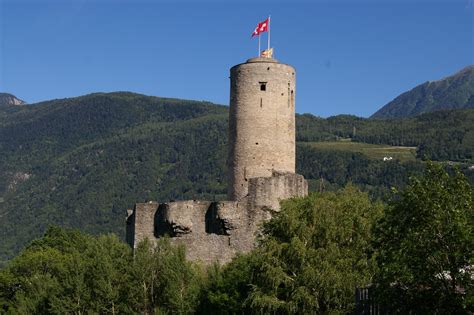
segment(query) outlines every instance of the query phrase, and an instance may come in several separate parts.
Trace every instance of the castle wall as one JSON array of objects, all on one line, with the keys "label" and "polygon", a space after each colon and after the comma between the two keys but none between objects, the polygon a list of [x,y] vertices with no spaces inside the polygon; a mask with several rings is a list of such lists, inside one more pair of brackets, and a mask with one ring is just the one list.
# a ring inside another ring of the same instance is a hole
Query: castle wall
[{"label": "castle wall", "polygon": [[253,58],[242,64],[235,66],[230,70],[231,88],[229,118],[229,155],[228,159],[229,179],[229,189],[228,196],[230,200],[240,200],[248,194],[248,179],[258,177],[270,177],[273,171],[295,173],[295,69],[288,65],[279,63],[275,60],[270,58]]},{"label": "castle wall", "polygon": [[196,235],[200,235],[205,233],[206,226],[205,215],[211,204],[211,201],[189,200],[183,201],[169,202],[160,205],[155,217],[155,235],[158,237],[167,234],[173,237],[183,237],[189,234]]},{"label": "castle wall", "polygon": [[224,263],[228,262],[239,252],[249,252],[254,248],[256,236],[262,223],[271,218],[272,213],[280,209],[279,202],[284,199],[299,196],[305,196],[307,192],[307,184],[302,175],[287,173],[275,173],[270,177],[249,179],[249,195],[240,201],[228,201],[216,202],[192,200],[163,203],[150,202],[136,204],[134,209],[127,219],[127,240],[134,249],[139,243],[146,238],[153,242],[166,235],[170,236],[172,243],[185,245],[187,258],[194,261],[200,261],[205,264],[216,262]]},{"label": "castle wall", "polygon": [[210,264],[214,262],[218,262],[225,263],[231,260],[237,251],[243,251],[246,249],[244,240],[240,238],[241,231],[243,224],[242,217],[243,211],[239,211],[238,202],[212,202],[205,210],[204,208],[199,217],[193,217],[200,221],[200,229],[188,234],[177,237],[172,239],[173,243],[185,245],[187,258],[194,261],[199,261],[205,264]]},{"label": "castle wall", "polygon": [[155,230],[154,220],[155,214],[158,208],[159,204],[151,201],[146,203],[137,203],[134,208],[133,213],[128,213],[127,222],[127,229],[126,233],[127,241],[133,248],[139,243],[147,238],[152,240],[154,237],[154,228]]},{"label": "castle wall", "polygon": [[253,178],[249,180],[248,197],[248,209],[256,209],[264,207],[269,208],[275,211],[280,211],[280,201],[294,197],[302,197],[308,195],[308,184],[302,175],[287,173],[285,174],[279,174],[269,177],[263,177]]}]

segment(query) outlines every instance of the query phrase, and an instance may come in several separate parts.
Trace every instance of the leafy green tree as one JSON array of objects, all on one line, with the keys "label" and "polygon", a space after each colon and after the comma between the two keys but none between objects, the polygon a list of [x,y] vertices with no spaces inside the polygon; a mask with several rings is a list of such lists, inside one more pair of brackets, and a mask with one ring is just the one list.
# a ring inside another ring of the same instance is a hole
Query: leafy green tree
[{"label": "leafy green tree", "polygon": [[116,314],[126,312],[130,310],[127,304],[128,281],[127,276],[129,267],[132,263],[131,249],[114,235],[105,235],[96,238],[82,234],[74,230],[66,230],[53,227],[48,230],[43,238],[34,241],[4,269],[0,271],[0,296],[1,306],[5,312],[44,314],[83,314],[88,312],[106,314]]},{"label": "leafy green tree", "polygon": [[90,289],[87,284],[85,275],[86,271],[86,263],[80,254],[77,253],[70,256],[65,265],[64,269],[57,278],[58,281],[56,290],[61,292],[55,295],[50,298],[50,303],[49,312],[55,314],[84,314],[88,309],[91,302]]},{"label": "leafy green tree", "polygon": [[129,311],[128,301],[129,281],[130,283],[129,270],[133,260],[131,250],[129,246],[118,239],[116,235],[108,234],[110,235],[102,235],[96,238],[83,254],[83,259],[85,263],[85,272],[81,276],[85,279],[85,283],[90,292],[90,299],[88,309],[101,314],[117,314]]},{"label": "leafy green tree", "polygon": [[122,242],[114,235],[89,236],[76,231],[53,227],[48,230],[43,238],[34,241],[4,269],[0,270],[0,313],[43,314],[100,314],[163,313],[190,314],[196,311],[205,281],[205,275],[199,266],[186,260],[184,246],[173,246],[167,238],[161,239],[155,244],[144,242],[136,249],[135,258],[128,245]]},{"label": "leafy green tree", "polygon": [[201,299],[201,304],[197,313],[204,314],[246,314],[251,313],[251,310],[245,302],[252,287],[252,280],[256,256],[252,252],[247,254],[241,254],[237,256],[229,263],[223,266],[216,264],[208,268],[207,272],[208,280],[208,284]]},{"label": "leafy green tree", "polygon": [[[473,281],[472,271],[474,260],[474,213],[472,189],[464,176],[458,170],[451,176],[439,165],[429,163],[424,177],[412,179],[410,185],[405,188],[387,210],[376,230],[377,259],[379,268],[376,278],[378,300],[392,312],[406,313],[411,311],[416,313],[447,314],[462,313],[473,309],[472,298]],[[471,302],[466,296],[471,295]]]},{"label": "leafy green tree", "polygon": [[188,314],[193,313],[199,303],[199,299],[205,278],[201,269],[196,265],[186,260],[184,246],[173,246],[167,238],[162,238],[154,245],[147,241],[142,242],[136,250],[131,272],[131,280],[130,289],[134,291],[132,295],[134,299],[133,304],[134,309],[144,313],[165,313]]},{"label": "leafy green tree", "polygon": [[[59,293],[59,283],[56,276],[60,274],[64,267],[64,257],[59,250],[51,248],[46,249],[26,250],[24,254],[14,259],[8,271],[1,271],[6,274],[10,281],[1,285],[2,289],[6,289],[10,298],[2,307],[6,310],[27,314],[38,313],[44,314],[49,312],[51,298]],[[5,279],[4,275],[1,279]]]},{"label": "leafy green tree", "polygon": [[368,256],[370,248],[372,225],[382,212],[382,205],[370,201],[367,194],[359,192],[354,186],[349,186],[337,192],[314,194],[304,198],[297,198],[283,202],[281,211],[274,218],[264,225],[263,236],[258,247],[254,253],[255,260],[252,272],[252,288],[246,302],[256,313],[275,313],[282,314],[335,312],[344,313],[351,312],[354,307],[354,291],[356,287],[364,286],[371,282],[373,265]]}]

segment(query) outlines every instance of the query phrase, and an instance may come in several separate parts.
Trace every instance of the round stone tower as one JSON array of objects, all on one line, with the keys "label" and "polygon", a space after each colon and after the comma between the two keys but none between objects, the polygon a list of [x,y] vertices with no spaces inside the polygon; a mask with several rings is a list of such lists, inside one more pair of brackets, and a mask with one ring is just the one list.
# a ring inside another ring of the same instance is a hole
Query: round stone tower
[{"label": "round stone tower", "polygon": [[229,132],[229,154],[228,158],[229,182],[228,193],[230,200],[239,200],[248,194],[248,179],[258,177],[267,177],[272,176],[273,171],[295,173],[295,70],[292,66],[280,63],[276,60],[271,58],[253,58],[242,64],[230,68],[230,78],[231,82],[230,97]]}]

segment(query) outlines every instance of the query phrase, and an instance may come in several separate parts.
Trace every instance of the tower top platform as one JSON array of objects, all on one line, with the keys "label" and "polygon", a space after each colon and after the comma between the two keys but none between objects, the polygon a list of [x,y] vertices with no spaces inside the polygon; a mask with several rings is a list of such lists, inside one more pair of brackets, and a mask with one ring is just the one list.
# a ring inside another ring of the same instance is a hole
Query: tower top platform
[{"label": "tower top platform", "polygon": [[286,66],[290,67],[294,69],[294,67],[288,64],[284,63],[280,63],[277,59],[265,57],[255,57],[249,59],[242,63],[235,65],[231,68],[231,72],[235,69],[240,67],[241,66],[249,65],[252,64],[255,66],[259,65],[263,66],[265,64],[270,64]]},{"label": "tower top platform", "polygon": [[246,63],[255,63],[259,62],[264,63],[278,63],[278,60],[272,58],[260,57],[254,57],[256,58],[251,58],[246,61]]}]

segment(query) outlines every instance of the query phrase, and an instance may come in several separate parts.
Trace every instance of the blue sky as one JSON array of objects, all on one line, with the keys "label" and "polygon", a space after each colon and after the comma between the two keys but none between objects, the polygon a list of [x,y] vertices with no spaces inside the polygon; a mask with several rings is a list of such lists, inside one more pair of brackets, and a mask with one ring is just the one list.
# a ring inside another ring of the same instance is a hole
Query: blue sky
[{"label": "blue sky", "polygon": [[[474,62],[474,0],[439,0],[305,1],[231,1],[146,1],[74,0],[52,1],[0,0],[0,91],[12,93],[30,103],[51,99],[77,96],[93,92],[130,91],[151,95],[210,101],[228,105],[229,91],[229,68],[257,54],[257,40],[249,37],[258,22],[272,15],[272,45],[277,59],[297,68],[297,83],[296,110],[300,113],[308,112],[323,117],[340,114],[351,114],[367,117],[401,93],[421,83],[447,76]],[[266,33],[261,39],[266,43]]]}]

